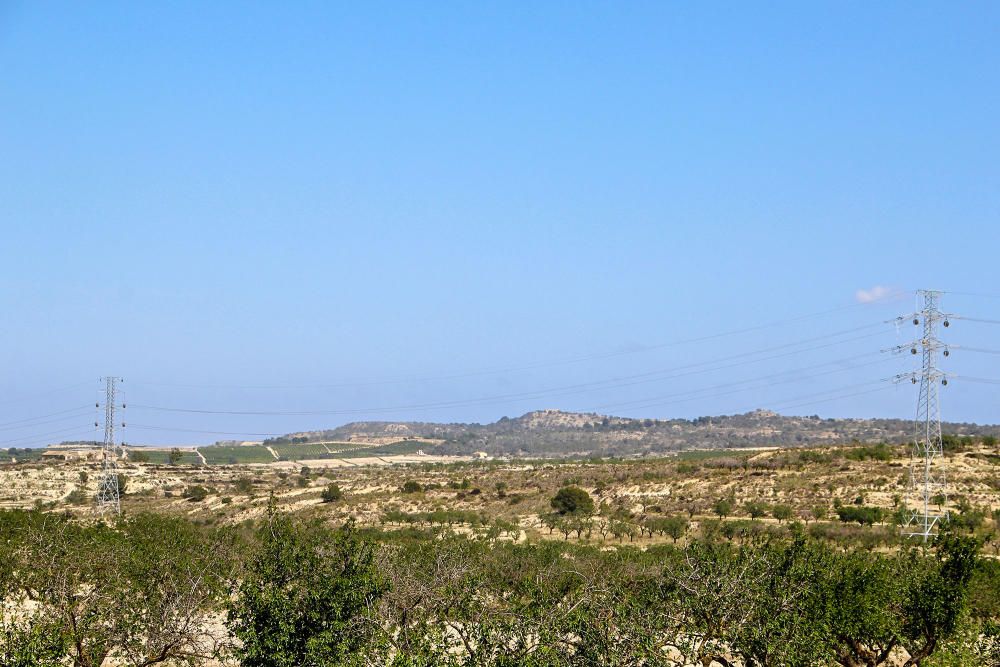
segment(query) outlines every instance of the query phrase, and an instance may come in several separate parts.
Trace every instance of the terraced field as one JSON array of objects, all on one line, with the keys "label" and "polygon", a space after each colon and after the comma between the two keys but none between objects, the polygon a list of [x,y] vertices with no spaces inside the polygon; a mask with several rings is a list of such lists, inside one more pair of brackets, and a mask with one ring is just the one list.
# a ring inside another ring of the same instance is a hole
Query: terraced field
[{"label": "terraced field", "polygon": [[[169,457],[169,452],[165,450],[146,450],[137,448],[134,452],[140,452],[146,456],[150,464],[165,465],[170,464]],[[181,450],[181,458],[175,463],[178,465],[201,465],[201,458],[190,448]]]},{"label": "terraced field", "polygon": [[403,441],[391,444],[372,447],[360,447],[354,445],[355,449],[347,450],[336,456],[340,458],[379,457],[385,456],[404,455],[416,454],[417,451],[426,448],[426,444],[412,441]]},{"label": "terraced field", "polygon": [[205,458],[206,462],[210,465],[260,463],[271,463],[275,461],[274,457],[265,447],[257,445],[249,446],[215,446],[203,447],[198,450]]},{"label": "terraced field", "polygon": [[276,451],[281,459],[291,461],[311,459],[340,458],[342,454],[338,453],[359,448],[358,443],[334,442],[329,443],[285,444],[272,445],[272,449]]}]

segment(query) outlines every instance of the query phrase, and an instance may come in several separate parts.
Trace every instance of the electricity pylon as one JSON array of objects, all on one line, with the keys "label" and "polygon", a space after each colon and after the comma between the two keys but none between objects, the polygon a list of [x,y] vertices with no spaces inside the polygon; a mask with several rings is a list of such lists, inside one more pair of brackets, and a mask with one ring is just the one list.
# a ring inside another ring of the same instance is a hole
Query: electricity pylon
[{"label": "electricity pylon", "polygon": [[121,378],[105,377],[105,431],[102,452],[102,470],[97,497],[97,510],[102,515],[113,513],[117,516],[121,513],[117,462],[119,455],[119,448],[115,440],[115,419],[117,391],[117,385]]},{"label": "electricity pylon", "polygon": [[[939,322],[946,328],[950,325],[949,316],[940,310],[941,291],[921,290],[917,294],[922,298],[923,307],[912,315],[897,318],[896,323],[911,318],[914,325],[922,327],[922,336],[908,345],[897,346],[893,351],[902,351],[908,347],[913,355],[921,354],[922,364],[919,372],[895,376],[895,381],[909,378],[913,384],[919,383],[919,391],[910,466],[910,498],[916,497],[916,507],[907,509],[909,516],[903,530],[905,535],[922,538],[925,542],[934,534],[938,524],[949,516],[943,508],[947,502],[946,477],[943,465],[944,456],[940,413],[939,388],[948,384],[947,375],[937,367],[938,354],[949,355],[947,347],[937,336]],[[942,509],[936,512],[931,507],[935,504]]]}]

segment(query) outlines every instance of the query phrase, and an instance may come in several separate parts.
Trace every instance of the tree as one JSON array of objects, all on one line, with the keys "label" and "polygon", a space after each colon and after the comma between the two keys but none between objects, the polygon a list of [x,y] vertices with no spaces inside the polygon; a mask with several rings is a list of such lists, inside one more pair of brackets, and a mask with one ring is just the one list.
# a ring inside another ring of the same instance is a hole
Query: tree
[{"label": "tree", "polygon": [[903,666],[919,665],[923,659],[933,654],[942,643],[955,634],[966,608],[969,586],[978,562],[979,541],[975,538],[958,536],[944,532],[937,537],[934,544],[937,548],[935,560],[926,565],[923,575],[916,578],[903,605],[904,616],[902,643],[911,657]]},{"label": "tree", "polygon": [[539,516],[541,524],[548,528],[548,533],[551,535],[553,531],[557,526],[559,522],[559,515],[556,513],[546,513]]},{"label": "tree", "polygon": [[40,512],[13,511],[0,513],[0,665],[7,667],[56,667],[63,664],[66,646],[55,615],[42,608],[32,610],[29,601],[32,596],[25,589],[25,584],[38,573],[30,563],[42,553],[32,547],[39,530],[45,526]]},{"label": "tree", "polygon": [[[35,664],[50,664],[44,654],[59,651],[59,664],[71,664],[75,667],[100,667],[111,654],[121,663],[143,667],[166,662],[193,662],[211,657],[216,649],[202,628],[224,599],[231,551],[227,541],[216,539],[185,519],[146,514],[117,521],[112,527],[102,522],[83,526],[63,517],[33,513],[19,517],[5,514],[0,517],[6,524],[12,519],[21,524],[16,531],[22,536],[16,564],[4,561],[18,577],[17,586],[31,602],[30,634],[22,637],[24,650],[43,650]],[[4,655],[3,641],[12,639],[6,622],[0,629],[0,664],[18,664],[19,654]],[[56,630],[59,642],[53,644],[48,630]]]},{"label": "tree", "polygon": [[823,520],[827,516],[828,512],[827,507],[822,505],[816,505],[809,510],[813,518],[818,521]]},{"label": "tree", "polygon": [[977,565],[979,544],[975,539],[942,533],[936,540],[937,553],[933,559],[920,556],[915,549],[891,559],[861,551],[838,556],[815,582],[820,598],[813,609],[826,609],[825,622],[832,631],[831,640],[837,662],[845,667],[888,665],[892,652],[900,646],[910,655],[903,667],[914,667],[923,663],[958,632],[960,621],[966,613],[968,591],[973,573]]},{"label": "tree", "polygon": [[667,535],[669,535],[674,543],[679,539],[685,535],[688,529],[688,520],[683,517],[677,516],[664,518],[664,528]]},{"label": "tree", "polygon": [[170,450],[168,454],[168,463],[171,465],[175,465],[180,462],[183,457],[183,453],[180,449],[175,447]]},{"label": "tree", "polygon": [[418,493],[423,491],[423,487],[417,482],[413,480],[408,480],[402,485],[401,489],[403,493],[411,494],[412,493]]},{"label": "tree", "polygon": [[122,473],[117,473],[117,482],[119,495],[122,496],[126,495],[126,491],[128,482],[128,478]]},{"label": "tree", "polygon": [[337,483],[330,483],[323,491],[321,495],[322,502],[327,503],[335,502],[344,499],[344,494]]},{"label": "tree", "polygon": [[756,502],[747,502],[744,507],[752,520],[755,520],[766,515],[767,509],[762,503]]},{"label": "tree", "polygon": [[4,613],[0,613],[0,665],[7,667],[59,667],[64,664],[64,644],[59,636],[58,627],[50,620],[27,614],[27,619],[9,619]]},{"label": "tree", "polygon": [[713,506],[713,512],[723,519],[732,512],[733,504],[731,500],[722,498],[716,500]]},{"label": "tree", "polygon": [[331,533],[317,523],[298,525],[289,517],[276,515],[272,510],[268,520],[258,533],[260,544],[254,553],[228,607],[227,626],[240,644],[235,653],[243,667],[316,667],[342,664],[372,647],[374,628],[363,620],[366,612],[387,589],[375,566],[372,545],[359,537],[350,524]]},{"label": "tree", "polygon": [[837,513],[840,521],[847,523],[856,522],[860,525],[866,525],[870,526],[874,524],[882,521],[883,515],[881,508],[868,506],[849,505],[851,506],[842,506],[837,509]]},{"label": "tree", "polygon": [[790,667],[810,667],[820,663],[826,648],[819,633],[824,626],[813,622],[815,604],[809,584],[823,571],[823,549],[810,547],[801,541],[768,543],[755,540],[738,548],[726,543],[697,541],[687,546],[678,561],[665,568],[667,604],[677,609],[685,620],[675,631],[675,642],[689,663],[708,665],[714,661],[723,665],[786,665]]},{"label": "tree", "polygon": [[779,521],[779,523],[792,518],[793,514],[792,508],[786,504],[780,504],[774,506],[772,509],[772,516]]},{"label": "tree", "polygon": [[550,505],[556,512],[562,515],[572,514],[589,515],[593,514],[595,507],[593,500],[585,490],[576,486],[567,486],[561,488],[551,500]]}]

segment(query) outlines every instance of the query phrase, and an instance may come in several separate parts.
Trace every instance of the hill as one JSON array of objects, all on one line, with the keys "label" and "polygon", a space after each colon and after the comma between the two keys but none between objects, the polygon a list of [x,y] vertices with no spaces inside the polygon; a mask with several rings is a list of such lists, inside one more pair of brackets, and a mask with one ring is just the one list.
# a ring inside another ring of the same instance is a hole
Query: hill
[{"label": "hill", "polygon": [[[911,420],[889,419],[825,419],[818,416],[784,416],[771,411],[759,410],[743,414],[668,420],[643,419],[539,409],[515,418],[504,417],[491,424],[410,422],[354,422],[332,429],[288,434],[281,441],[305,443],[323,441],[383,443],[415,438],[438,441],[434,448],[435,453],[463,455],[484,451],[491,455],[540,456],[586,455],[605,456],[655,455],[695,448],[702,449],[835,444],[855,441],[901,443],[912,439],[913,425]],[[945,423],[944,432],[951,435],[1000,436],[1000,426],[963,423]]]}]

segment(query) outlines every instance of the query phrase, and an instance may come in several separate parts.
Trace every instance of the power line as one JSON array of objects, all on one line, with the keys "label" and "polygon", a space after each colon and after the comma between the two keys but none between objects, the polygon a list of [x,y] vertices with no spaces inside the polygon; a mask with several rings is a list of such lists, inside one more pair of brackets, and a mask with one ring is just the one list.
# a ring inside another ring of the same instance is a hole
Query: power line
[{"label": "power line", "polygon": [[[294,410],[288,411],[266,410],[224,410],[189,408],[134,404],[132,408],[153,411],[198,414],[215,414],[241,416],[320,416],[366,414],[389,412],[435,409],[513,402],[523,400],[577,394],[596,389],[611,389],[665,379],[663,375],[737,359],[744,359],[769,352],[783,350],[860,331],[882,326],[880,322],[798,341],[703,362],[597,381],[531,391],[458,400],[406,405],[334,410]],[[829,347],[881,335],[881,332],[876,332],[771,356],[748,360],[743,363],[754,363]],[[707,372],[729,368],[743,364],[732,364],[698,371]]]},{"label": "power line", "polygon": [[953,316],[952,319],[958,319],[964,321],[977,323],[994,324],[1000,324],[1000,320],[981,318],[970,317],[964,316]]},{"label": "power line", "polygon": [[27,428],[33,428],[39,426],[48,425],[70,421],[79,421],[80,417],[82,417],[82,413],[80,414],[64,417],[57,419],[43,421],[12,427],[0,428],[0,431],[6,431],[19,430]]},{"label": "power line", "polygon": [[961,375],[954,375],[949,377],[951,377],[959,379],[964,381],[971,382],[986,384],[1000,384],[1000,379],[985,378],[973,377]]},{"label": "power line", "polygon": [[218,431],[180,428],[161,426],[138,424],[130,424],[129,429],[134,429],[154,431],[160,431],[183,432],[200,434],[223,435],[266,437],[278,437],[286,434],[284,433],[263,433],[241,432]]},{"label": "power line", "polygon": [[[51,417],[73,413],[85,412],[89,409],[87,406],[79,407],[38,416],[26,418],[0,424],[0,430],[14,430],[25,427],[38,425],[51,422],[40,422],[36,424],[27,422],[34,422]],[[14,426],[19,424],[24,424],[24,426]]]},{"label": "power line", "polygon": [[880,381],[876,383],[866,383],[858,386],[869,386],[873,384],[879,384],[879,387],[872,389],[844,394],[813,401],[809,401],[801,403],[790,403],[771,405],[771,409],[789,409],[808,406],[865,395],[886,391],[893,388]]},{"label": "power line", "polygon": [[963,296],[968,296],[1000,299],[1000,294],[986,293],[975,292],[953,291],[942,291],[941,293],[945,294]]},{"label": "power line", "polygon": [[57,435],[80,430],[80,426],[74,426],[64,429],[56,430],[44,433],[34,434],[21,437],[4,441],[0,441],[0,446],[18,443],[27,440],[38,440],[53,435]]},{"label": "power line", "polygon": [[362,382],[303,385],[221,385],[164,383],[136,381],[130,385],[207,389],[244,389],[249,390],[350,388],[461,379],[486,375],[511,373],[644,353],[656,350],[714,340],[804,321],[851,309],[873,305],[891,300],[910,292],[899,290],[887,294],[875,300],[864,303],[855,303],[766,323],[712,334],[645,346],[636,349],[600,352],[537,363],[435,376],[399,378]]},{"label": "power line", "polygon": [[[53,444],[52,439],[44,439],[31,440],[27,442],[19,442],[9,447],[4,447],[4,449],[32,449],[45,446],[46,447]],[[82,432],[78,431],[75,433],[69,433],[63,436],[60,440],[62,442],[86,442],[89,446],[96,443],[92,437],[84,437],[88,435],[92,436],[92,432]]]},{"label": "power line", "polygon": [[[734,390],[720,393],[712,393],[706,396],[694,396],[691,400],[695,398],[704,398],[709,399],[751,389],[767,388],[778,385],[804,381],[836,373],[850,371],[891,361],[891,359],[882,358],[874,362],[833,369],[828,371],[802,376],[796,376],[758,386],[745,387],[741,385],[752,384],[786,376],[789,372],[783,372],[750,379],[715,385],[708,387],[655,397],[601,405],[596,409],[618,408],[622,407],[643,408],[663,405],[662,400],[682,396],[696,394],[734,387],[740,387]],[[796,369],[796,371],[808,370],[836,364],[844,363],[862,358],[878,355],[878,353],[868,353],[861,355]]]},{"label": "power line", "polygon": [[40,393],[14,399],[10,399],[0,402],[0,405],[5,405],[22,402],[36,400],[36,399],[63,392],[89,385],[91,383],[88,381],[45,391]]},{"label": "power line", "polygon": [[950,349],[958,349],[964,351],[987,354],[1000,355],[1000,350],[986,348],[970,347],[962,345],[964,346],[950,346]]}]

